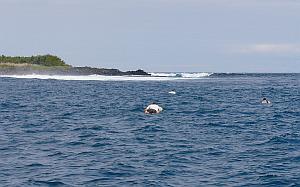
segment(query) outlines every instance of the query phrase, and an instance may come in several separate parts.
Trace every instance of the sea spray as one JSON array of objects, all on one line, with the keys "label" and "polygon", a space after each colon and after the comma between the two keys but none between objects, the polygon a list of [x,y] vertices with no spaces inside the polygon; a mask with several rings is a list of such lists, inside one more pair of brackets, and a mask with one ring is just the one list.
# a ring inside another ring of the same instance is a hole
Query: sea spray
[{"label": "sea spray", "polygon": [[77,76],[55,75],[41,75],[37,74],[21,75],[1,75],[0,77],[20,78],[23,79],[44,79],[65,80],[74,80],[87,81],[91,80],[98,81],[168,81],[177,80],[194,79],[198,79],[207,77],[211,75],[211,73],[151,73],[151,76],[115,76],[93,75],[83,75]]}]

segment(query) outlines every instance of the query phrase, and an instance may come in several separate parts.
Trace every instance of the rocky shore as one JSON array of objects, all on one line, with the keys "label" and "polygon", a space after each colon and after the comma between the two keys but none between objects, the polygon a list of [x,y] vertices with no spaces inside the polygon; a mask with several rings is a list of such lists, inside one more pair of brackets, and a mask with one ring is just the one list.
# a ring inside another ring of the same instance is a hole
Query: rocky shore
[{"label": "rocky shore", "polygon": [[47,54],[49,55],[40,55],[27,57],[19,56],[8,56],[0,55],[0,75],[26,75],[30,74],[53,75],[98,75],[121,76],[130,75],[143,76],[149,76],[151,75],[142,70],[130,71],[123,72],[117,69],[96,68],[90,67],[74,67],[70,65],[65,63],[63,60],[56,56]]},{"label": "rocky shore", "polygon": [[97,75],[118,76],[132,75],[141,76],[149,76],[151,75],[142,70],[130,71],[128,71],[124,72],[117,69],[94,68],[90,67],[80,67],[62,66],[64,67],[59,66],[55,67],[33,66],[0,66],[0,75],[24,75],[31,74],[52,75],[84,75]]}]

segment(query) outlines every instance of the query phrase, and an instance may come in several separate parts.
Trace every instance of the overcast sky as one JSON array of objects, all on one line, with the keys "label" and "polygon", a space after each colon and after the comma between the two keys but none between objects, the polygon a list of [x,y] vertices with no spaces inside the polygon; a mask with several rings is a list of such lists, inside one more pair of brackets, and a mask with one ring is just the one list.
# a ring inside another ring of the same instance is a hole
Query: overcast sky
[{"label": "overcast sky", "polygon": [[0,0],[0,54],[28,56],[39,54],[53,54],[62,58],[69,64],[76,66],[88,66],[112,68],[118,68],[122,70],[134,70],[140,68],[150,72],[170,72],[174,71],[181,72],[300,72],[300,0]]}]

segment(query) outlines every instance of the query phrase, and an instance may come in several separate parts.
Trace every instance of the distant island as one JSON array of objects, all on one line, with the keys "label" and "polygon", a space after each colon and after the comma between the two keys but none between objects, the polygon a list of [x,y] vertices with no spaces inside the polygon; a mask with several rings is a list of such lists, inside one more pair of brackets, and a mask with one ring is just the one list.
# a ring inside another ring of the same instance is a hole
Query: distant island
[{"label": "distant island", "polygon": [[0,56],[0,75],[23,75],[30,74],[53,75],[95,75],[93,74],[100,75],[118,76],[133,75],[138,75],[149,76],[151,75],[140,69],[135,71],[128,71],[124,72],[117,69],[96,68],[90,67],[84,66],[86,67],[74,67],[70,65],[65,63],[62,59],[56,56],[47,54],[49,55],[40,55],[28,57],[18,56],[3,56],[5,55]]}]

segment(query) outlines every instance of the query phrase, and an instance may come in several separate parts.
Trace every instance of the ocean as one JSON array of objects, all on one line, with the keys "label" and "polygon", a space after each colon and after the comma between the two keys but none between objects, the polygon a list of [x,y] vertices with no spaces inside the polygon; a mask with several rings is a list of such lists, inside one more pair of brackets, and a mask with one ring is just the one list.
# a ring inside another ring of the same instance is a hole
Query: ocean
[{"label": "ocean", "polygon": [[[265,74],[195,73],[153,73],[153,77],[65,76],[54,76],[36,75],[0,77],[0,186],[300,186],[300,74]],[[155,102],[164,108],[163,113],[151,115],[144,114],[143,110],[150,102]],[[273,104],[264,105],[260,102],[263,97],[268,98]],[[177,91],[176,95],[168,94],[171,90]]]}]

